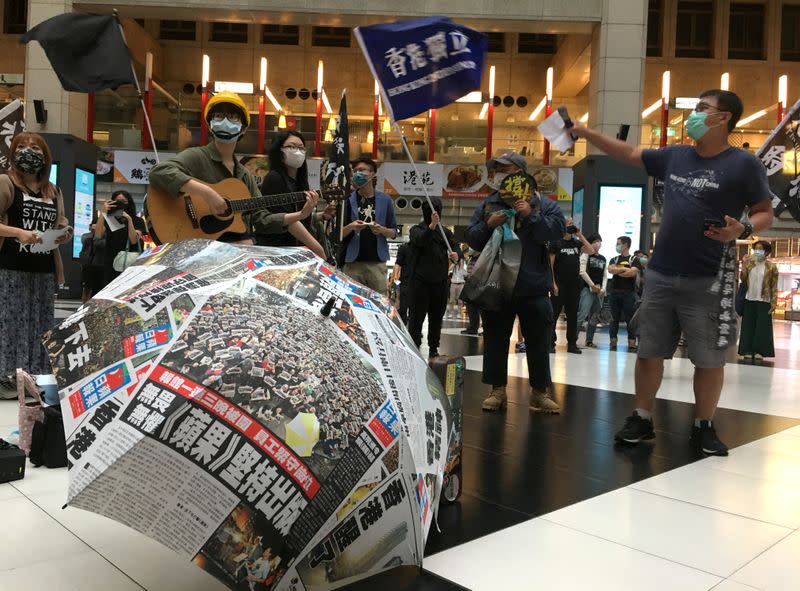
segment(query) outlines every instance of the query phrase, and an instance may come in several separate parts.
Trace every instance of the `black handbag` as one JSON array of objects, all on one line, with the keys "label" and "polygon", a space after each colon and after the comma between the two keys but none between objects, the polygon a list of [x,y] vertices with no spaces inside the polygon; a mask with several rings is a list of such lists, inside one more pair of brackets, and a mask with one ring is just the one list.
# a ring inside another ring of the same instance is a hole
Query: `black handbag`
[{"label": "black handbag", "polygon": [[742,282],[740,284],[736,294],[735,303],[735,310],[737,314],[741,317],[743,316],[744,309],[747,290],[746,284]]},{"label": "black handbag", "polygon": [[67,457],[66,442],[62,412],[59,406],[44,407],[44,418],[34,424],[33,428],[30,453],[28,457],[33,465],[37,467],[43,465],[49,468],[59,468],[68,466]]}]

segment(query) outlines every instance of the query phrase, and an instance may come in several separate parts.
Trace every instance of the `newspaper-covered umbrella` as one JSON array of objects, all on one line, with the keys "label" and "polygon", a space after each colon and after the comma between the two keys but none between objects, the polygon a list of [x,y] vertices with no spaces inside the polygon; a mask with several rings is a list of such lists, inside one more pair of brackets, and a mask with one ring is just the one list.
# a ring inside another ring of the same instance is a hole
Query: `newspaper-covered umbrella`
[{"label": "newspaper-covered umbrella", "polygon": [[452,431],[448,406],[441,387],[417,351],[388,301],[345,277],[304,249],[269,249],[195,240],[156,247],[44,339],[59,385],[70,462],[68,504],[113,518],[151,537],[200,566],[233,589],[257,588],[295,591],[332,589],[398,565],[421,565],[424,545],[440,496],[442,475]]}]

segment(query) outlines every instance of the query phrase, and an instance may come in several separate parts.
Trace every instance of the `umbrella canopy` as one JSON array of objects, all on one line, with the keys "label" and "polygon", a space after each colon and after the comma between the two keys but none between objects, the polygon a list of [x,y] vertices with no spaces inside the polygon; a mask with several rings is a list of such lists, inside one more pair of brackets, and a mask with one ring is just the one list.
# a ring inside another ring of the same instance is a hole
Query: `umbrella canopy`
[{"label": "umbrella canopy", "polygon": [[332,589],[395,566],[421,564],[424,545],[438,503],[452,426],[446,397],[388,301],[336,272],[306,250],[249,247],[195,240],[152,248],[110,285],[45,338],[59,386],[70,462],[68,504],[113,518],[153,538],[223,581],[232,589]]},{"label": "umbrella canopy", "polygon": [[319,442],[320,426],[319,421],[315,414],[303,412],[299,412],[291,421],[286,424],[285,431],[285,441],[287,445],[301,457],[311,457],[314,446]]}]

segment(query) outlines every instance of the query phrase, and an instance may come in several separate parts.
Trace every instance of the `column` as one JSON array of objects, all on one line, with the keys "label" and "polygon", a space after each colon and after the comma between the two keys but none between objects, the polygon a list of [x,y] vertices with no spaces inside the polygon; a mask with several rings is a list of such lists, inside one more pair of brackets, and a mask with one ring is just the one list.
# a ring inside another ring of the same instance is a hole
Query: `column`
[{"label": "column", "polygon": [[[26,45],[25,90],[26,123],[28,131],[52,133],[68,133],[84,140],[86,134],[87,94],[65,92],[38,42],[33,41]],[[29,0],[28,29],[47,19],[73,10],[72,2],[68,0]],[[46,124],[42,125],[36,123],[33,103],[34,99],[43,100],[48,117]]]},{"label": "column", "polygon": [[[647,3],[640,0],[602,0],[602,21],[595,28],[592,39],[590,80],[589,87],[589,122],[592,127],[606,134],[616,135],[621,124],[631,125],[627,140],[633,144],[639,144],[645,68],[646,42]],[[590,153],[600,153],[594,147],[589,146]]]}]

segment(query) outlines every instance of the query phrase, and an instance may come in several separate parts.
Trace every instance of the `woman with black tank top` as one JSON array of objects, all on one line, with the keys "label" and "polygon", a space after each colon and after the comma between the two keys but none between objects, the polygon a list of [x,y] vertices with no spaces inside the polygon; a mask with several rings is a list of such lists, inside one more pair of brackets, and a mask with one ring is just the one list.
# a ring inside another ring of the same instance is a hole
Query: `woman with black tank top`
[{"label": "woman with black tank top", "polygon": [[[54,326],[54,305],[57,286],[64,283],[63,268],[58,248],[50,252],[38,253],[31,250],[31,246],[42,242],[41,234],[50,229],[68,227],[68,221],[64,214],[63,200],[59,188],[49,182],[52,155],[44,139],[39,134],[21,133],[13,138],[10,148],[11,160],[9,174],[0,175],[0,287],[0,378],[12,375],[18,367],[31,374],[51,373],[50,362],[41,341],[43,334]],[[57,242],[66,243],[72,239],[72,229]]]}]

